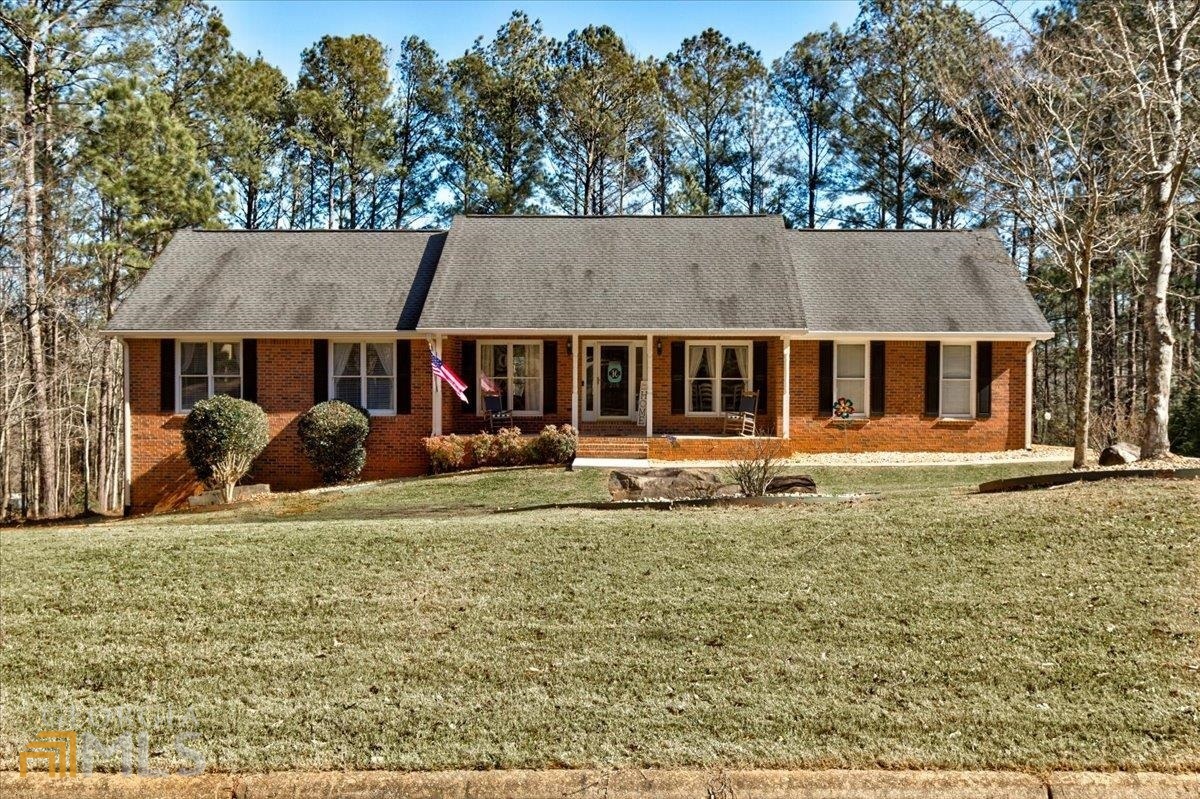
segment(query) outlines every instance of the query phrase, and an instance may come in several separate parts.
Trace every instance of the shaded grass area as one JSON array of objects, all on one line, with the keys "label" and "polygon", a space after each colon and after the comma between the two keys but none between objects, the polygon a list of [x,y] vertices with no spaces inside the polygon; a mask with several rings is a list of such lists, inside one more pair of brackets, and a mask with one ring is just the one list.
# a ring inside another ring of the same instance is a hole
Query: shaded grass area
[{"label": "shaded grass area", "polygon": [[[211,769],[272,769],[735,765],[769,767],[1200,768],[1197,546],[1200,530],[1196,484],[1159,482],[1076,486],[1037,494],[978,496],[932,484],[853,504],[780,509],[601,512],[557,511],[498,516],[405,518],[403,510],[543,501],[569,491],[603,491],[603,474],[532,471],[409,482],[342,494],[271,520],[266,506],[87,527],[10,531],[0,534],[5,633],[0,668],[6,708],[0,723],[0,764],[9,769],[48,706],[149,708],[152,740],[170,740],[163,713],[188,717]],[[104,738],[124,729],[101,720],[94,732]]]},{"label": "shaded grass area", "polygon": [[[233,521],[266,521],[299,517],[310,519],[349,519],[408,518],[416,516],[460,516],[489,513],[498,508],[516,508],[560,503],[608,501],[607,469],[555,469],[497,470],[409,479],[320,493],[282,494],[265,503],[187,514],[195,524],[227,524]],[[891,493],[972,488],[988,480],[1061,471],[1069,466],[1069,462],[1020,464],[1010,463],[957,466],[865,467],[789,466],[786,472],[813,476],[821,493]]]}]

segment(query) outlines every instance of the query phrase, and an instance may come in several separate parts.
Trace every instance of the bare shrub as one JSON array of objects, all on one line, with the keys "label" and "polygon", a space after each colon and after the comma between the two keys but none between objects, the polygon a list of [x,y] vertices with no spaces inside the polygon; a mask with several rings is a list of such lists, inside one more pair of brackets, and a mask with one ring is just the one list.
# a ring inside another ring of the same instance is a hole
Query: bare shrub
[{"label": "bare shrub", "polygon": [[782,475],[786,464],[785,451],[781,440],[773,437],[757,437],[748,440],[749,452],[724,470],[725,477],[738,486],[744,496],[764,496],[773,480]]}]

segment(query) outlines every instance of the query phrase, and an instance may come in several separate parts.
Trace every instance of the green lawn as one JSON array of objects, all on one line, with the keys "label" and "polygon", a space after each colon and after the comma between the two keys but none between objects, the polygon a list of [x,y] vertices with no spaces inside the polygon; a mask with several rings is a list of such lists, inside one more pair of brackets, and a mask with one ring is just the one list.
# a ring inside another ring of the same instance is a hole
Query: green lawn
[{"label": "green lawn", "polygon": [[[749,510],[485,512],[494,507],[604,496],[604,474],[524,471],[410,481],[340,493],[282,497],[257,506],[84,526],[0,532],[4,634],[0,660],[0,767],[15,768],[17,750],[37,728],[45,704],[141,708],[157,726],[167,710],[191,715],[210,769],[737,765],[787,767],[1200,768],[1200,591],[1197,584],[1200,490],[1196,482],[1138,481],[1071,486],[1054,491],[978,496],[962,485],[1035,470],[1029,467],[812,470],[823,490],[884,492],[860,503]],[[100,721],[100,738],[121,731]]]}]

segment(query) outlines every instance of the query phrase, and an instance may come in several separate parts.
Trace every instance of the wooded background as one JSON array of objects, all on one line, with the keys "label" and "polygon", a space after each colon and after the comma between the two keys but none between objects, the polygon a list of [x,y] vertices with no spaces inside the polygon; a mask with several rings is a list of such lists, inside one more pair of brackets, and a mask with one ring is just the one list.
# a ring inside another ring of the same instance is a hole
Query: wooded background
[{"label": "wooded background", "polygon": [[4,264],[0,328],[0,514],[49,516],[122,507],[121,359],[118,345],[98,332],[175,230],[191,226],[384,228],[445,225],[453,213],[681,214],[781,213],[792,227],[997,228],[1059,335],[1036,349],[1036,439],[1077,445],[1076,459],[1118,438],[1140,443],[1147,458],[1175,449],[1200,455],[1200,269],[1196,27],[1200,0],[1064,0],[1022,17],[1002,3],[962,5],[936,0],[863,0],[853,27],[808,35],[772,63],[713,29],[699,32],[663,58],[632,54],[616,30],[588,26],[557,42],[519,10],[496,32],[447,62],[419,37],[384,43],[368,35],[322,38],[304,51],[295,83],[266,61],[233,50],[218,11],[196,0],[0,0],[0,263]]}]

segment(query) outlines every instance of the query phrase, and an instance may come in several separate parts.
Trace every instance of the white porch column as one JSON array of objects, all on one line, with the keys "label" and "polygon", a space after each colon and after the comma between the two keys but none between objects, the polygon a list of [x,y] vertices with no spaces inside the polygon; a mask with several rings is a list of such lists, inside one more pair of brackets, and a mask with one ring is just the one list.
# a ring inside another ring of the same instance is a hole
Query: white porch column
[{"label": "white porch column", "polygon": [[1034,350],[1036,342],[1032,341],[1027,345],[1026,358],[1025,395],[1025,450],[1031,450],[1033,441],[1033,392],[1034,370]]},{"label": "white porch column", "polygon": [[[442,413],[442,381],[430,372],[432,383],[432,429],[431,434],[435,436],[442,435],[443,426]],[[442,336],[439,334],[434,337],[433,345],[434,351],[438,358],[442,358]]]},{"label": "white porch column", "polygon": [[581,356],[579,349],[579,334],[572,334],[570,347],[572,363],[571,369],[572,377],[571,404],[571,425],[577,432],[579,428],[579,390],[580,386],[579,375],[579,360]]},{"label": "white porch column", "polygon": [[647,388],[645,436],[650,439],[653,435],[653,363],[654,359],[653,336],[649,334],[646,337],[645,360],[645,379]]},{"label": "white porch column", "polygon": [[[122,339],[123,383],[123,486],[122,508],[123,515],[130,515],[132,511],[132,435],[131,428],[132,422],[130,377],[130,353],[128,340]],[[26,502],[26,497],[22,496],[22,502]]]},{"label": "white porch column", "polygon": [[783,370],[782,395],[782,412],[783,438],[790,439],[791,435],[790,424],[790,352],[791,338],[786,336],[782,338]]}]

